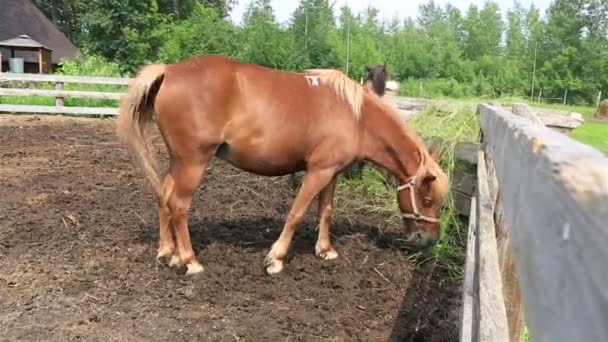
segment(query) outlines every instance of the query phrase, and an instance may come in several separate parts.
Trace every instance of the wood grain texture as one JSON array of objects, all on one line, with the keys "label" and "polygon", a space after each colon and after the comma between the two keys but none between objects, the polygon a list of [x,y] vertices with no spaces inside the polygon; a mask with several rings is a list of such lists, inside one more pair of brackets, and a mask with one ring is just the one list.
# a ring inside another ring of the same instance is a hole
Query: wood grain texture
[{"label": "wood grain texture", "polygon": [[550,129],[536,124],[503,109],[484,104],[480,108],[480,119],[489,152],[492,156],[501,192],[501,199],[517,268],[531,341],[608,341],[608,274],[605,269],[608,258],[608,158],[598,151]]},{"label": "wood grain texture", "polygon": [[478,341],[509,342],[507,319],[502,287],[502,282],[497,251],[492,203],[489,190],[484,151],[479,150],[477,159],[478,163],[477,174],[478,181],[477,190],[477,223],[478,227],[477,248],[477,271],[479,291],[478,295],[479,305],[479,318]]},{"label": "wood grain texture", "polygon": [[486,165],[488,176],[488,182],[493,209],[496,238],[499,266],[501,272],[503,291],[503,295],[509,328],[509,338],[511,342],[519,342],[523,333],[524,323],[524,314],[518,275],[513,256],[511,241],[509,237],[509,228],[504,219],[504,210],[501,199],[499,183],[495,171],[493,160],[491,156],[486,149],[485,153]]},{"label": "wood grain texture", "polygon": [[477,296],[477,289],[476,284],[477,280],[476,273],[476,249],[477,241],[476,200],[474,196],[471,199],[471,203],[469,217],[470,217],[467,235],[467,246],[464,269],[464,275],[462,299],[462,307],[460,327],[460,342],[473,342],[477,335],[478,317],[476,313],[475,300]]}]

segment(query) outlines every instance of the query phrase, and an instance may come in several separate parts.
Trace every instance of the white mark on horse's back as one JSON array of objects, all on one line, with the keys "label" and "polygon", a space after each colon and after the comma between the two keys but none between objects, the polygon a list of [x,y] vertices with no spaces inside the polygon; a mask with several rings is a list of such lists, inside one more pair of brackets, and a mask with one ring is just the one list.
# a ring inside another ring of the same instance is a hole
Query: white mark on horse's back
[{"label": "white mark on horse's back", "polygon": [[309,85],[314,86],[318,86],[319,84],[319,76],[311,76],[307,75],[305,76],[304,76],[309,84]]}]

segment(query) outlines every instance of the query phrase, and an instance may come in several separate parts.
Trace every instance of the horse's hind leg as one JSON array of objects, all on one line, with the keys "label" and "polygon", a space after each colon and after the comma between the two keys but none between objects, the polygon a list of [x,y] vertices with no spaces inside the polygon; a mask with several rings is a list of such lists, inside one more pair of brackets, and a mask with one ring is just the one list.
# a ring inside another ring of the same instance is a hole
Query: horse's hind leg
[{"label": "horse's hind leg", "polygon": [[177,254],[174,255],[171,261],[171,266],[178,266],[185,265],[187,268],[187,274],[195,274],[203,271],[202,265],[197,261],[192,248],[188,225],[188,215],[192,200],[193,195],[202,177],[205,168],[212,154],[208,154],[194,160],[176,160],[172,162],[171,169],[171,176],[174,182],[174,190],[170,195],[168,203],[171,214],[171,223],[174,229],[175,237],[177,244]]},{"label": "horse's hind leg", "polygon": [[175,248],[173,229],[171,222],[170,223],[171,213],[168,205],[168,201],[174,190],[174,182],[172,176],[169,174],[165,176],[162,187],[162,195],[157,198],[158,202],[159,228],[159,245],[158,249],[157,260],[162,263],[173,255]]},{"label": "horse's hind leg", "polygon": [[318,209],[319,225],[319,230],[317,242],[315,246],[315,254],[322,259],[327,260],[335,259],[339,256],[331,244],[330,235],[330,228],[333,209],[333,201],[337,179],[334,177],[330,183],[323,189],[319,195]]}]

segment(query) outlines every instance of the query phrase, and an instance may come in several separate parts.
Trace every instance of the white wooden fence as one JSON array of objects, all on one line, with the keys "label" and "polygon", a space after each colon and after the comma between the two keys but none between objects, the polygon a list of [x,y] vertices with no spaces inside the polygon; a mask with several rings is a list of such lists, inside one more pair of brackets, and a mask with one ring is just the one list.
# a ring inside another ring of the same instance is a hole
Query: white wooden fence
[{"label": "white wooden fence", "polygon": [[479,106],[482,135],[482,147],[478,155],[478,178],[476,195],[472,203],[470,220],[463,292],[463,305],[460,341],[518,341],[522,332],[524,317],[528,328],[530,341],[608,341],[608,185],[608,158],[600,152],[525,116],[521,116],[499,107],[483,104]]},{"label": "white wooden fence", "polygon": [[[118,107],[80,107],[64,106],[64,98],[77,98],[107,100],[119,100],[124,92],[80,91],[64,90],[65,83],[127,86],[130,80],[130,78],[102,77],[68,76],[60,75],[30,74],[0,73],[0,96],[22,96],[27,97],[36,96],[55,97],[55,106],[32,105],[0,104],[0,112],[9,113],[44,114],[61,114],[113,116],[118,115]],[[12,82],[51,83],[55,84],[55,90],[49,89],[14,88],[4,87],[7,84],[12,85]]]}]

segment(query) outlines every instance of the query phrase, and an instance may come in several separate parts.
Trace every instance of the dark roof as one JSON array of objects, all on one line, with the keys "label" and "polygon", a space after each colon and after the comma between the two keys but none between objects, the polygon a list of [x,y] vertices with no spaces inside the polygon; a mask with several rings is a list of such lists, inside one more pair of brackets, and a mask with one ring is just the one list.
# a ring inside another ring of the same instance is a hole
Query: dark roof
[{"label": "dark roof", "polygon": [[[52,49],[52,63],[57,64],[61,58],[71,58],[75,56],[78,50],[74,44],[29,0],[0,0],[0,40],[9,40],[23,35],[27,35],[32,39],[47,48]],[[37,54],[33,52],[26,52],[16,51],[16,56],[24,58],[26,62],[37,62],[38,58]],[[5,48],[0,48],[2,52],[2,60],[7,60],[10,56],[10,50]]]},{"label": "dark roof", "polygon": [[0,47],[5,47],[12,48],[10,47],[21,48],[37,48],[35,49],[42,48],[48,50],[53,50],[36,41],[27,35],[21,35],[11,39],[0,41]]}]

